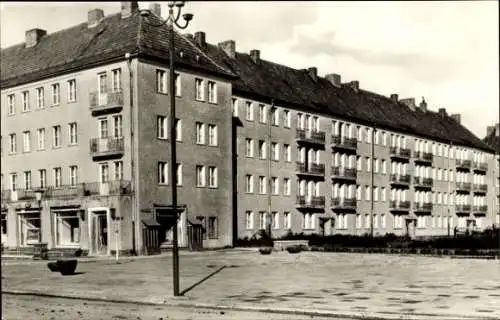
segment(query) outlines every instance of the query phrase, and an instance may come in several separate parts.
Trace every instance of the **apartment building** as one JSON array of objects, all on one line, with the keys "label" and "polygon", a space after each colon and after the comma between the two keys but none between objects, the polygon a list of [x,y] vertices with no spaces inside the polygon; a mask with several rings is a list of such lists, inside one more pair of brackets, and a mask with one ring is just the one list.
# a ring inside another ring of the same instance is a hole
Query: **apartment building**
[{"label": "apartment building", "polygon": [[168,33],[166,27],[158,28],[141,22],[136,2],[122,2],[122,12],[105,17],[101,9],[90,10],[87,22],[52,34],[39,29],[26,31],[26,42],[1,50],[2,222],[2,242],[5,247],[20,250],[42,241],[53,251],[81,249],[90,254],[145,253],[152,247],[168,245],[175,222],[170,195],[169,94],[176,94],[176,117],[178,202],[182,208],[177,225],[181,247],[189,245],[194,230],[203,228],[203,247],[220,247],[233,244],[235,239],[254,236],[259,230],[269,228],[273,236],[281,236],[289,232],[331,234],[395,233],[416,236],[444,235],[459,229],[485,228],[494,221],[494,151],[460,124],[460,115],[449,116],[444,108],[436,112],[428,110],[425,100],[417,106],[414,99],[400,99],[396,94],[386,97],[361,89],[358,81],[342,83],[339,75],[318,76],[316,68],[298,70],[261,59],[259,50],[251,50],[249,54],[237,52],[233,39],[214,45],[208,43],[204,32],[175,36],[176,49],[175,92],[168,92]]},{"label": "apartment building", "polygon": [[495,221],[495,225],[500,228],[500,124],[498,123],[494,126],[488,126],[487,128],[486,137],[482,140],[495,150],[495,162],[494,171],[492,177],[494,179],[495,187],[496,200],[494,203],[493,211],[496,215]]}]

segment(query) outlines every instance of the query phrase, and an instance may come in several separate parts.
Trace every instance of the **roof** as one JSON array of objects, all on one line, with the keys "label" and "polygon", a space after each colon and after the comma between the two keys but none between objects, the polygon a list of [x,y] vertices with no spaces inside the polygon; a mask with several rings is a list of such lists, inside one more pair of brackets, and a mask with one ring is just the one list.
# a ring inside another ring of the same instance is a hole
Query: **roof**
[{"label": "roof", "polygon": [[483,141],[494,149],[495,149],[496,153],[500,153],[500,135],[497,134],[496,130],[492,130],[494,131],[492,132],[483,139]]},{"label": "roof", "polygon": [[[24,43],[12,46],[1,50],[1,74],[0,79],[2,88],[18,85],[51,76],[55,74],[81,68],[85,68],[114,59],[124,59],[126,53],[136,54],[168,61],[168,42],[169,36],[167,26],[155,27],[144,22],[137,10],[131,17],[122,18],[120,13],[107,16],[95,27],[89,28],[86,22],[54,33],[45,35],[35,47],[26,48]],[[182,35],[176,32],[175,36],[176,56],[176,64],[234,78],[234,74],[211,61],[207,55]],[[158,18],[152,14],[147,20],[152,24],[158,24]]]}]

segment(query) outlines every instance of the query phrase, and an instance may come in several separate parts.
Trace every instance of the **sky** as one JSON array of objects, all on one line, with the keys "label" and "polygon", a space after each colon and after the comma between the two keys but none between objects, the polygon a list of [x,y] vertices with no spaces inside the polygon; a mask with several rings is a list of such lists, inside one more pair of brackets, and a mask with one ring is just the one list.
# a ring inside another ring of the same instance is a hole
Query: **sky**
[{"label": "sky", "polygon": [[[498,1],[440,1],[384,2],[380,1],[284,2],[261,1],[249,2],[211,2],[187,2],[183,11],[195,14],[186,32],[204,31],[208,42],[215,44],[229,39],[235,40],[237,52],[248,52],[253,49],[260,49],[261,58],[300,69],[317,66],[320,76],[331,73],[341,74],[342,82],[358,80],[362,89],[388,96],[395,92],[402,98],[414,97],[418,104],[424,96],[430,110],[445,108],[449,114],[461,113],[461,122],[480,139],[486,135],[486,127],[499,122],[499,18]],[[43,2],[39,3],[21,2],[1,2],[1,48],[24,42],[24,32],[32,28],[41,28],[51,33],[86,21],[88,9],[101,8],[106,15],[120,11],[120,2]],[[164,1],[162,5],[163,15],[168,11]],[[150,2],[142,2],[141,6],[147,7]]]}]

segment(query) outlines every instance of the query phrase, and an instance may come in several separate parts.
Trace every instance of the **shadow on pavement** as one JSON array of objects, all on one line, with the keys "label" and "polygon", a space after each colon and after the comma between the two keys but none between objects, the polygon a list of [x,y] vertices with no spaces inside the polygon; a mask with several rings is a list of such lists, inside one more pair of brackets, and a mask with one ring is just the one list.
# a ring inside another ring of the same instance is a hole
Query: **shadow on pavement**
[{"label": "shadow on pavement", "polygon": [[215,275],[220,272],[228,266],[222,266],[210,274],[194,284],[184,290],[180,292],[181,297],[182,296],[207,280]]}]

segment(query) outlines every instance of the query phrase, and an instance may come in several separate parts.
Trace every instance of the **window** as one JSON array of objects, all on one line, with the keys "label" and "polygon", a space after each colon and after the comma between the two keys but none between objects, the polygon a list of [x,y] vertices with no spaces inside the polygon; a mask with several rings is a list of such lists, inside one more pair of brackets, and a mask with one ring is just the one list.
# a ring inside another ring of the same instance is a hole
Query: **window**
[{"label": "window", "polygon": [[10,176],[10,187],[12,191],[18,190],[17,189],[17,174],[15,173],[11,173]]},{"label": "window", "polygon": [[380,217],[380,224],[382,229],[385,229],[387,225],[386,216],[386,214],[382,213]]},{"label": "window", "polygon": [[199,144],[205,144],[205,126],[204,124],[200,122],[196,122],[196,143]]},{"label": "window", "polygon": [[246,120],[251,121],[255,120],[254,119],[253,103],[249,101],[247,101],[246,104]]},{"label": "window", "polygon": [[218,230],[217,217],[214,217],[212,216],[208,218],[208,238],[211,239],[217,239],[218,237]]},{"label": "window", "polygon": [[246,146],[245,153],[247,157],[253,157],[254,155],[254,146],[253,139],[246,138],[245,140],[246,142]]},{"label": "window", "polygon": [[369,172],[371,171],[371,158],[367,157],[366,158],[366,171]]},{"label": "window", "polygon": [[267,180],[265,176],[259,176],[259,193],[262,194],[266,194],[267,190],[267,185],[266,180]]},{"label": "window", "polygon": [[61,143],[61,126],[58,125],[53,127],[53,147],[60,147]]},{"label": "window", "polygon": [[182,96],[181,95],[181,75],[177,73],[175,73],[174,77],[175,95],[178,97]]},{"label": "window", "polygon": [[370,186],[366,186],[365,189],[365,199],[366,201],[370,200],[371,196],[371,188]]},{"label": "window", "polygon": [[177,163],[176,166],[176,185],[178,186],[182,186],[183,180],[182,168],[182,164],[181,163]]},{"label": "window", "polygon": [[76,80],[72,79],[67,82],[67,86],[68,90],[67,95],[68,102],[75,102],[76,100]]},{"label": "window", "polygon": [[381,161],[382,172],[383,174],[387,174],[387,163],[385,159]]},{"label": "window", "polygon": [[264,104],[260,104],[259,107],[259,122],[262,123],[266,123],[267,121],[267,117],[266,106]]},{"label": "window", "polygon": [[364,218],[365,223],[364,227],[366,228],[370,228],[370,216],[369,214],[365,214],[365,220]]},{"label": "window", "polygon": [[208,144],[212,146],[217,146],[218,142],[218,134],[217,125],[209,124],[208,127],[208,135],[209,139]]},{"label": "window", "polygon": [[176,141],[181,142],[182,140],[182,121],[181,119],[177,119],[175,120],[176,136]]},{"label": "window", "polygon": [[279,229],[279,213],[275,211],[272,212],[272,217],[273,229]]},{"label": "window", "polygon": [[122,90],[121,77],[121,69],[116,69],[112,70],[112,91],[115,92],[119,92]]},{"label": "window", "polygon": [[168,163],[166,162],[158,162],[158,184],[162,184],[164,185],[168,184]]},{"label": "window", "polygon": [[75,186],[78,182],[78,167],[76,166],[70,166],[70,178],[69,176],[70,184],[71,186]]},{"label": "window", "polygon": [[36,89],[36,106],[39,110],[40,109],[44,108],[44,88],[42,87]]},{"label": "window", "polygon": [[284,127],[289,128],[291,127],[291,119],[290,112],[289,110],[285,110],[283,111],[284,117]]},{"label": "window", "polygon": [[381,192],[381,199],[382,201],[386,201],[387,199],[386,188],[384,187],[382,187]]},{"label": "window", "polygon": [[56,246],[70,246],[77,245],[80,241],[80,225],[78,211],[71,211],[69,212],[61,212],[55,213],[55,222]]},{"label": "window", "polygon": [[357,170],[360,171],[362,170],[363,165],[362,161],[363,159],[362,157],[358,157],[357,160]]},{"label": "window", "polygon": [[234,117],[238,117],[238,99],[234,98],[232,98],[232,107],[233,115]]},{"label": "window", "polygon": [[39,128],[37,131],[38,151],[39,150],[44,150],[45,148],[45,129],[43,128]]},{"label": "window", "polygon": [[212,166],[208,168],[208,173],[209,187],[210,187],[214,188],[218,186],[217,168]]},{"label": "window", "polygon": [[273,160],[278,161],[279,159],[279,144],[274,142],[273,142],[271,146],[272,152],[272,156]]},{"label": "window", "polygon": [[[382,145],[386,146],[387,144],[387,134],[386,132],[382,132]],[[386,217],[385,216],[384,213],[382,216]],[[384,226],[383,228],[385,228]]]},{"label": "window", "polygon": [[46,186],[46,170],[44,169],[40,169],[39,172],[39,184],[40,188],[45,188]]},{"label": "window", "polygon": [[9,96],[8,94],[8,114],[11,115],[15,114],[15,96],[14,94],[10,94]]},{"label": "window", "polygon": [[52,106],[59,105],[60,101],[60,87],[58,83],[51,85],[52,93]]},{"label": "window", "polygon": [[379,190],[378,187],[374,187],[373,191],[374,193],[374,201],[379,201],[379,192],[378,194]]},{"label": "window", "polygon": [[248,193],[253,193],[254,191],[254,186],[253,175],[246,175],[245,178],[245,192]]},{"label": "window", "polygon": [[23,133],[23,152],[30,152],[31,140],[31,136],[30,131],[26,131],[24,132]]},{"label": "window", "polygon": [[77,144],[77,123],[75,122],[69,124],[69,137],[70,145],[74,145]]},{"label": "window", "polygon": [[305,213],[304,216],[304,223],[303,225],[304,229],[314,229],[315,227],[314,214],[312,213]]},{"label": "window", "polygon": [[344,214],[338,214],[337,217],[337,228],[340,229],[347,229],[348,227],[348,220],[347,222],[348,215]]},{"label": "window", "polygon": [[366,132],[365,139],[366,137],[365,142],[367,143],[371,143],[372,139],[372,129],[370,128],[365,128]]},{"label": "window", "polygon": [[114,164],[114,180],[117,181],[123,180],[123,162],[121,161],[115,161]]},{"label": "window", "polygon": [[259,229],[264,230],[266,229],[267,221],[266,222],[267,215],[265,211],[260,211],[259,214],[259,220],[260,226],[259,224]]},{"label": "window", "polygon": [[259,143],[259,158],[262,159],[266,159],[266,155],[267,151],[266,146],[266,142],[262,140],[260,140]]},{"label": "window", "polygon": [[31,179],[31,171],[25,171],[24,174],[24,188],[28,190],[32,188]]},{"label": "window", "polygon": [[9,144],[10,148],[9,150],[11,154],[13,154],[17,152],[17,143],[16,134],[10,134],[9,137]]},{"label": "window", "polygon": [[284,212],[284,229],[291,229],[291,216],[290,212]]},{"label": "window", "polygon": [[99,138],[103,139],[108,137],[108,123],[107,119],[103,118],[104,119],[99,119]]},{"label": "window", "polygon": [[279,194],[279,179],[276,177],[272,177],[271,180],[271,186],[272,194],[277,195]]},{"label": "window", "polygon": [[291,190],[290,179],[288,178],[284,178],[283,183],[284,187],[283,185],[284,190],[283,191],[284,195],[289,195],[291,194]]},{"label": "window", "polygon": [[254,213],[251,211],[246,211],[246,229],[250,230],[254,228]]},{"label": "window", "polygon": [[313,116],[312,119],[312,125],[311,130],[318,132],[320,129],[319,117]]},{"label": "window", "polygon": [[358,228],[358,229],[362,228],[362,218],[361,214],[357,214],[356,217],[356,228]]},{"label": "window", "polygon": [[167,139],[167,134],[168,130],[167,123],[167,117],[163,116],[157,116],[157,138],[162,139]]},{"label": "window", "polygon": [[99,104],[104,104],[106,103],[107,95],[107,75],[104,71],[104,73],[100,73],[98,74],[99,100]]},{"label": "window", "polygon": [[401,229],[403,226],[403,216],[399,215],[394,215],[394,229]]},{"label": "window", "polygon": [[217,103],[217,88],[216,83],[212,81],[208,81],[208,99],[209,103]]},{"label": "window", "polygon": [[374,172],[377,173],[379,172],[379,159],[374,159]]},{"label": "window", "polygon": [[117,116],[113,116],[113,120],[114,128],[113,126],[114,132],[114,138],[120,138],[124,135],[122,134],[123,130],[122,121],[122,116],[120,115],[115,115]]},{"label": "window", "polygon": [[196,78],[195,81],[195,99],[199,101],[203,101],[204,99],[204,87],[203,80],[199,78]]},{"label": "window", "polygon": [[277,108],[273,107],[271,109],[271,121],[272,125],[277,126],[279,126],[279,110]]},{"label": "window", "polygon": [[357,186],[356,195],[356,200],[362,200],[362,186]]},{"label": "window", "polygon": [[205,166],[197,165],[196,168],[196,184],[198,187],[202,187],[206,186],[206,179],[205,170]]},{"label": "window", "polygon": [[284,144],[284,157],[285,161],[290,162],[291,162],[291,149],[290,145],[286,144]]},{"label": "window", "polygon": [[62,171],[60,167],[58,167],[53,169],[54,182],[54,186],[57,187],[61,187],[62,183]]},{"label": "window", "polygon": [[166,72],[163,70],[156,70],[156,89],[158,93],[161,93],[166,94],[167,92],[167,83]]},{"label": "window", "polygon": [[29,111],[30,110],[29,99],[29,91],[26,91],[22,92],[22,111],[25,112]]},{"label": "window", "polygon": [[417,228],[425,228],[426,225],[425,216],[417,216]]}]

